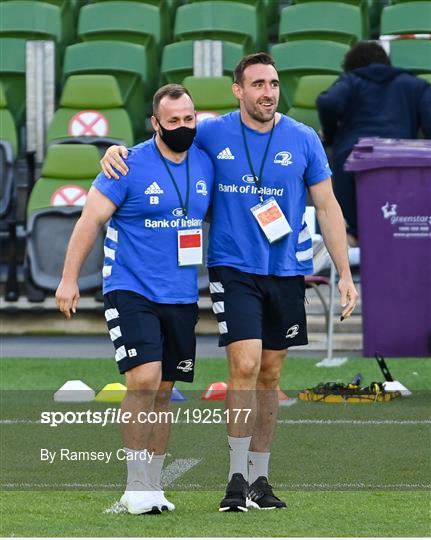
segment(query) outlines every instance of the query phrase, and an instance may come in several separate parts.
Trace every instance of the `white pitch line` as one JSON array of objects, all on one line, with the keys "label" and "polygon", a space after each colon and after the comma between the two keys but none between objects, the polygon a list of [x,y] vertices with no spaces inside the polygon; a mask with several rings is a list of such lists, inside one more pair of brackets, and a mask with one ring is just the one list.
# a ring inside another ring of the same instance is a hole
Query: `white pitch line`
[{"label": "white pitch line", "polygon": [[427,425],[431,424],[431,419],[421,420],[365,420],[329,419],[309,419],[287,420],[280,419],[276,421],[279,424],[294,425]]},{"label": "white pitch line", "polygon": [[278,489],[353,489],[424,489],[428,490],[431,489],[431,484],[413,483],[378,484],[372,484],[360,482],[356,482],[352,483],[312,483],[290,484],[276,484]]},{"label": "white pitch line", "polygon": [[45,483],[30,483],[20,482],[18,483],[6,483],[0,484],[2,488],[9,489],[48,489],[46,488],[55,489],[75,489],[75,488],[79,489],[83,488],[88,489],[100,488],[101,489],[118,489],[124,486],[121,484],[108,483],[106,484],[82,483],[51,483],[53,484]]},{"label": "white pitch line", "polygon": [[[399,420],[395,419],[381,420],[360,420],[338,419],[278,419],[276,423],[287,425],[370,425],[427,425],[431,424],[431,419],[419,420]],[[40,420],[10,419],[0,419],[0,425],[17,425],[21,424],[26,425],[41,424]],[[175,424],[192,424],[189,422],[181,421]],[[82,425],[89,425],[89,423],[83,423]],[[47,423],[43,425],[50,427]],[[70,426],[74,424],[66,424]]]},{"label": "white pitch line", "polygon": [[[431,484],[417,483],[396,483],[390,484],[378,483],[374,484],[362,482],[347,483],[331,483],[325,482],[317,483],[294,483],[290,484],[286,483],[280,483],[274,480],[273,484],[275,488],[282,490],[304,490],[313,489],[330,490],[353,489],[357,490],[368,489],[380,489],[384,490],[405,489],[431,490]],[[180,482],[176,488],[176,491],[188,491],[192,490],[197,491],[201,490],[206,491],[224,490],[225,484],[220,483],[212,484],[211,489],[200,484],[186,484]]]},{"label": "white pitch line", "polygon": [[202,461],[199,459],[192,459],[176,459],[162,471],[161,480],[163,486],[167,486],[171,485],[174,481],[182,476],[192,468]]},{"label": "white pitch line", "polygon": [[[416,489],[431,490],[431,484],[417,483],[394,483],[390,484],[378,483],[375,484],[362,482],[346,483],[330,483],[326,482],[287,484],[289,483],[277,483],[275,484],[278,489],[292,490],[309,489]],[[48,488],[55,489],[70,489],[77,488],[93,490],[96,489],[122,489],[125,484],[101,484],[79,483],[57,483],[53,484],[43,483],[23,483],[5,483],[0,485],[3,489],[44,489]],[[199,484],[180,484],[178,486],[178,490],[182,491],[190,489],[198,490],[203,489],[207,491],[212,491],[205,487]],[[111,513],[120,513],[114,510],[121,504],[116,502],[109,508],[104,511]],[[223,489],[226,484],[221,484],[213,487],[213,489]]]},{"label": "white pitch line", "polygon": [[126,508],[119,501],[115,501],[111,506],[111,507],[107,508],[102,512],[105,514],[124,514],[128,513]]}]

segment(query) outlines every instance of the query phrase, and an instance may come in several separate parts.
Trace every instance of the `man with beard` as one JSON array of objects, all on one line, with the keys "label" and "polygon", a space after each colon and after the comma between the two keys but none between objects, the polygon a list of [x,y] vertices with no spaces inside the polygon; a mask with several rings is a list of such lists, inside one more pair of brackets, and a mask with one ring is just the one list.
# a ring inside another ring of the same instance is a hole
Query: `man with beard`
[{"label": "man with beard", "polygon": [[131,514],[154,513],[175,509],[175,505],[166,499],[160,481],[170,427],[165,414],[165,422],[156,424],[144,422],[149,412],[168,412],[172,387],[176,380],[192,382],[194,374],[198,290],[196,265],[202,263],[202,222],[208,209],[212,192],[214,171],[209,157],[193,144],[196,131],[196,120],[193,102],[186,89],[180,85],[166,85],[154,94],[152,124],[156,134],[152,139],[132,148],[129,155],[130,173],[120,182],[112,182],[101,173],[94,181],[81,216],[76,225],[69,243],[61,282],[56,293],[57,305],[68,319],[75,313],[79,298],[78,279],[80,270],[96,239],[99,230],[109,219],[104,248],[103,287],[106,319],[110,336],[116,350],[115,357],[120,373],[125,374],[127,392],[121,406],[122,415],[129,415],[129,420],[121,424],[127,464],[127,488],[120,501]]},{"label": "man with beard", "polygon": [[[352,314],[358,296],[352,280],[347,254],[347,241],[342,213],[333,193],[328,162],[320,141],[314,130],[276,112],[279,98],[279,82],[273,59],[266,52],[245,56],[235,69],[233,91],[240,103],[240,110],[199,124],[196,141],[210,156],[215,167],[215,185],[209,242],[208,263],[213,310],[217,317],[220,335],[219,344],[226,347],[229,364],[229,378],[227,402],[230,467],[226,494],[220,504],[220,511],[247,511],[248,507],[260,509],[280,509],[287,505],[274,495],[268,480],[268,466],[278,407],[277,389],[287,348],[308,343],[304,303],[304,276],[313,272],[311,238],[305,222],[306,188],[310,192],[325,243],[339,273],[339,288],[343,320]],[[121,173],[128,172],[122,157],[128,156],[125,147],[111,147],[101,162],[106,175],[119,178],[112,165]],[[239,409],[244,413],[237,416],[233,413]]]}]

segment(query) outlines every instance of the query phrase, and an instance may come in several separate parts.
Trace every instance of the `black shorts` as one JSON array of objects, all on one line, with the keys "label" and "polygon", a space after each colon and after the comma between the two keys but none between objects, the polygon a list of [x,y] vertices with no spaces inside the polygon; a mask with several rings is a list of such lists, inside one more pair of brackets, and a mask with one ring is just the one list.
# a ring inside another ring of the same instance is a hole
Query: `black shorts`
[{"label": "black shorts", "polygon": [[225,346],[233,342],[250,339],[260,339],[264,349],[280,350],[294,346],[308,344],[305,308],[305,285],[303,276],[281,277],[271,275],[267,276],[246,273],[231,267],[223,266],[209,268],[210,289],[214,312],[217,318],[220,333],[219,346]]},{"label": "black shorts", "polygon": [[195,333],[195,328],[198,318],[198,304],[162,304],[153,302],[135,292],[124,290],[115,290],[104,295],[105,313],[108,329],[116,351],[115,356],[121,374],[137,366],[154,361],[162,361],[162,381],[178,381],[192,382],[194,374],[196,342]]}]

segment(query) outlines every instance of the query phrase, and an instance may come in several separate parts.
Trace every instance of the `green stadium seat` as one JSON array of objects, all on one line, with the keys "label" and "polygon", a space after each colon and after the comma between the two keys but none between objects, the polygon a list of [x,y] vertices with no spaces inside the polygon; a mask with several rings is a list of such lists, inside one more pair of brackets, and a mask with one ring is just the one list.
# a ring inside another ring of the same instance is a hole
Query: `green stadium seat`
[{"label": "green stadium seat", "polygon": [[[270,0],[234,0],[235,2],[247,4],[253,6],[256,10],[256,14],[258,19],[259,29],[259,35],[263,34],[268,34],[268,28],[272,25],[277,22],[278,19],[279,5],[278,1]],[[210,0],[188,0],[188,3],[192,3],[206,1]]]},{"label": "green stadium seat", "polygon": [[272,55],[275,61],[280,80],[280,101],[279,110],[286,110],[292,105],[294,92],[299,78],[305,75],[320,74],[330,74],[339,75],[342,71],[342,63],[345,55],[349,49],[347,45],[340,43],[332,42],[324,40],[305,40],[303,41],[293,41],[274,45],[272,48]]},{"label": "green stadium seat", "polygon": [[72,75],[67,80],[64,86],[59,106],[48,129],[47,138],[47,144],[70,143],[78,143],[93,144],[103,149],[113,144],[133,145],[133,135],[131,121],[124,107],[123,99],[115,77],[108,75]]},{"label": "green stadium seat", "polygon": [[[152,6],[156,6],[159,11],[163,26],[163,30],[167,32],[167,39],[169,40],[176,10],[180,0],[133,0],[134,3],[139,3],[146,4]],[[93,4],[97,3],[101,3],[112,2],[112,0],[92,0]]]},{"label": "green stadium seat", "polygon": [[[362,19],[363,36],[365,37],[369,35],[370,21],[369,19],[370,15],[370,11],[373,2],[377,3],[382,4],[381,0],[335,0],[339,3],[343,3],[348,4],[359,7],[361,11]],[[292,4],[298,4],[308,2],[314,2],[317,0],[293,0]],[[329,0],[320,0],[326,2]]]},{"label": "green stadium seat", "polygon": [[[193,41],[183,41],[170,44],[164,47],[161,66],[161,84],[174,83],[181,83],[185,77],[193,75],[194,62],[193,61]],[[243,46],[237,43],[223,42],[222,46],[223,48],[223,75],[232,75],[233,71],[240,60],[245,54]]]},{"label": "green stadium seat", "polygon": [[229,76],[215,77],[199,77],[189,76],[184,79],[183,84],[192,95],[194,102],[198,121],[208,117],[221,115],[232,111],[238,109],[238,102],[232,92],[232,80]]},{"label": "green stadium seat", "polygon": [[200,2],[184,5],[177,9],[174,30],[175,39],[180,41],[210,39],[237,43],[243,46],[246,53],[252,52],[258,49],[263,51],[266,47],[266,32],[260,31],[261,26],[258,20],[255,7],[241,2],[216,1]]},{"label": "green stadium seat", "polygon": [[431,73],[420,73],[422,74],[418,74],[417,76],[423,79],[429,83],[430,85],[431,83]]},{"label": "green stadium seat", "polygon": [[60,8],[62,25],[62,40],[64,45],[66,46],[76,41],[77,16],[79,9],[79,5],[78,0],[36,0],[38,1],[54,5]]},{"label": "green stadium seat", "polygon": [[308,75],[300,78],[294,94],[292,107],[288,111],[289,117],[312,127],[318,132],[320,129],[320,123],[318,113],[316,106],[316,100],[319,95],[330,87],[338,78],[336,75]]},{"label": "green stadium seat", "polygon": [[411,71],[415,73],[431,73],[431,40],[411,39],[405,40],[395,40],[390,42],[390,58],[393,66],[403,68]]},{"label": "green stadium seat", "polygon": [[[41,178],[36,182],[30,197],[27,212],[28,218],[27,261],[30,277],[34,285],[45,290],[55,291],[60,280],[69,237],[80,214],[89,188],[100,170],[98,149],[91,145],[54,145],[49,147],[43,166]],[[102,278],[101,271],[103,264],[103,234],[101,231],[89,256],[84,264],[79,282],[81,291],[94,289],[101,286]]]},{"label": "green stadium seat", "polygon": [[279,38],[280,42],[302,39],[326,39],[351,45],[363,38],[362,19],[361,12],[359,7],[345,3],[335,2],[319,1],[288,6],[281,11],[281,16],[279,32]]},{"label": "green stadium seat", "polygon": [[26,42],[24,39],[10,38],[0,38],[0,81],[3,86],[9,108],[15,120],[16,126],[21,126],[25,120],[26,92]]},{"label": "green stadium seat", "polygon": [[62,42],[62,28],[61,11],[58,6],[47,3],[28,0],[8,0],[10,1],[0,3],[0,35],[3,37],[10,37],[31,40],[52,40],[59,44]]},{"label": "green stadium seat", "polygon": [[64,64],[64,77],[80,74],[105,74],[115,76],[120,88],[124,103],[132,121],[136,139],[145,134],[144,125],[146,110],[151,100],[153,91],[157,83],[151,70],[151,62],[147,58],[147,51],[144,46],[135,44],[115,41],[96,41],[71,45],[66,48]]},{"label": "green stadium seat", "polygon": [[8,229],[7,219],[13,208],[13,200],[15,195],[14,172],[13,168],[17,155],[18,145],[16,127],[12,116],[7,107],[6,96],[0,83],[0,222],[0,232]]},{"label": "green stadium seat", "polygon": [[117,1],[101,2],[84,6],[80,11],[78,30],[78,36],[82,41],[115,40],[129,42],[143,45],[148,49],[155,46],[160,54],[163,45],[169,40],[170,35],[169,20],[163,19],[161,11],[157,6],[137,2],[121,0]]},{"label": "green stadium seat", "polygon": [[400,34],[427,33],[431,33],[431,2],[416,1],[414,2],[407,2],[399,4],[387,6],[383,8],[381,18],[381,35]]},{"label": "green stadium seat", "polygon": [[12,157],[14,161],[17,157],[18,151],[18,141],[17,132],[14,120],[12,115],[8,108],[6,97],[2,84],[0,84],[0,140],[7,142],[10,146],[12,153]]}]

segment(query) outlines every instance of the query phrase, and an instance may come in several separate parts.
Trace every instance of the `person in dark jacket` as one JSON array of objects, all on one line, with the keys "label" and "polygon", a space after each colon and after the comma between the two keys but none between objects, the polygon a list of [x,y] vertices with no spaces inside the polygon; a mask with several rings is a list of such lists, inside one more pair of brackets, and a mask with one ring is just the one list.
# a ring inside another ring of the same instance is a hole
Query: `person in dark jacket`
[{"label": "person in dark jacket", "polygon": [[426,138],[431,138],[431,85],[407,71],[392,66],[389,58],[382,47],[374,42],[359,42],[346,54],[343,67],[344,73],[331,87],[317,98],[317,105],[325,143],[332,145],[333,157],[332,168],[336,194],[346,220],[349,240],[351,245],[357,245],[358,234],[357,230],[356,199],[354,174],[343,171],[343,166],[358,138],[369,137],[416,139],[420,128]]}]

